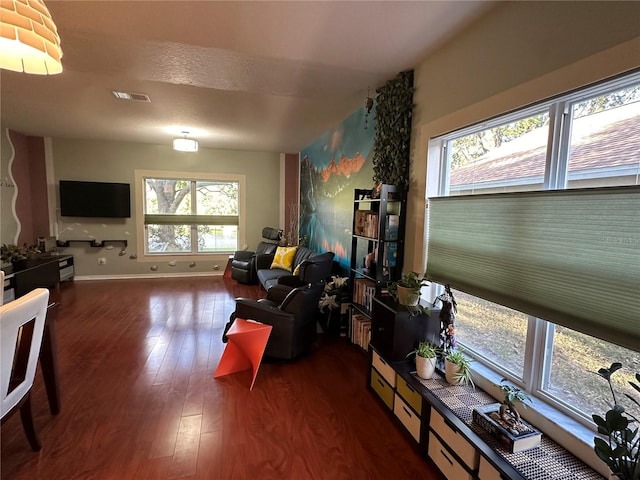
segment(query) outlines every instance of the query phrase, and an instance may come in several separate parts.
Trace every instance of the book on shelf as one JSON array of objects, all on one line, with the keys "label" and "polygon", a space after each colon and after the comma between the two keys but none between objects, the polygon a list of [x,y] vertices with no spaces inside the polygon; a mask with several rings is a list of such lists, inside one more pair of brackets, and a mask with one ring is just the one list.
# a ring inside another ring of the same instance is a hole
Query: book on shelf
[{"label": "book on shelf", "polygon": [[397,242],[389,242],[384,244],[384,253],[383,266],[388,267],[396,267],[397,252],[398,246]]},{"label": "book on shelf", "polygon": [[370,337],[371,320],[364,315],[353,313],[351,320],[351,328],[352,332],[351,339],[352,343],[356,344],[367,351]]},{"label": "book on shelf", "polygon": [[372,310],[373,304],[373,298],[375,295],[375,283],[370,280],[363,278],[357,278],[354,280],[353,295],[353,301],[369,310]]},{"label": "book on shelf", "polygon": [[540,445],[542,433],[522,419],[520,421],[528,432],[515,435],[498,423],[490,416],[494,412],[499,411],[500,403],[494,403],[474,408],[472,415],[474,422],[481,428],[495,437],[511,453],[515,453],[534,448]]},{"label": "book on shelf", "polygon": [[369,224],[370,222],[370,218],[375,212],[368,210],[355,210],[354,233],[355,235],[364,236],[370,236],[367,231],[371,228]]},{"label": "book on shelf", "polygon": [[385,240],[398,240],[399,219],[399,215],[395,214],[390,214],[386,216],[385,229]]}]

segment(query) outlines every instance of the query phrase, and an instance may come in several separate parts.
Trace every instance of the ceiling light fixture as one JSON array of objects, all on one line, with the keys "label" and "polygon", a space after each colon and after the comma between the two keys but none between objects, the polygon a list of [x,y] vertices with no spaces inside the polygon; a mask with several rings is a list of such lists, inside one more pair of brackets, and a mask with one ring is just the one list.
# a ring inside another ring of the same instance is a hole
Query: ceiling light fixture
[{"label": "ceiling light fixture", "polygon": [[177,151],[186,152],[198,152],[198,144],[197,140],[187,138],[188,132],[183,132],[184,138],[177,138],[173,139],[173,149]]},{"label": "ceiling light fixture", "polygon": [[33,74],[57,74],[62,72],[61,59],[63,55],[60,45],[60,38],[55,25],[47,8],[42,0],[1,0],[0,5],[0,68]]}]

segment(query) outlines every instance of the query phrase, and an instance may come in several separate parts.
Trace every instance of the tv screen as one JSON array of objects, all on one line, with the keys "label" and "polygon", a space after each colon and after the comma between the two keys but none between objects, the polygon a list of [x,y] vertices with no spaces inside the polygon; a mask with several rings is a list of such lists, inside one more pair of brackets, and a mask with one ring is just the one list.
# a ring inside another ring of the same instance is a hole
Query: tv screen
[{"label": "tv screen", "polygon": [[130,207],[130,185],[125,183],[115,183],[93,182],[61,180],[59,184],[60,188],[60,200],[61,216],[80,217],[130,218],[131,214]]}]

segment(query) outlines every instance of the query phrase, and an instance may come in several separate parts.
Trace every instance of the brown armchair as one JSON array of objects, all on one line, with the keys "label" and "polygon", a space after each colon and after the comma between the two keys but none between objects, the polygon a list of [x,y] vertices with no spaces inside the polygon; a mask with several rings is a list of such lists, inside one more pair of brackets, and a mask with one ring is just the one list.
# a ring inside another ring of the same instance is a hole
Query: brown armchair
[{"label": "brown armchair", "polygon": [[283,231],[268,227],[262,229],[262,235],[266,241],[260,242],[254,251],[236,251],[232,260],[231,269],[231,278],[239,282],[246,284],[253,284],[257,283],[256,266],[256,256],[269,255],[274,256]]}]

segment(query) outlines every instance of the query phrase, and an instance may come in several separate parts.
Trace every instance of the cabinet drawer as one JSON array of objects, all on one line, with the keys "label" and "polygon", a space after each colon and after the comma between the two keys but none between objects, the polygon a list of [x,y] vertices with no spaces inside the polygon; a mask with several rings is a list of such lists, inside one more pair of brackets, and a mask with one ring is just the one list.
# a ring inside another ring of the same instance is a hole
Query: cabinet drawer
[{"label": "cabinet drawer", "polygon": [[479,480],[504,480],[504,476],[501,476],[500,472],[483,457],[480,457],[479,465],[479,469],[478,476]]},{"label": "cabinet drawer", "polygon": [[375,368],[391,387],[395,388],[396,384],[396,374],[392,367],[375,351],[373,351],[372,364]]},{"label": "cabinet drawer", "polygon": [[413,389],[402,377],[398,375],[397,378],[397,391],[400,396],[413,408],[418,415],[421,415],[422,405],[422,396]]},{"label": "cabinet drawer", "polygon": [[445,448],[434,434],[430,431],[428,446],[428,454],[429,456],[448,480],[472,480],[472,475],[460,464],[456,460],[446,448]]},{"label": "cabinet drawer", "polygon": [[420,433],[421,421],[419,416],[414,411],[410,409],[400,396],[396,392],[394,404],[394,413],[417,442],[420,443]]},{"label": "cabinet drawer", "polygon": [[475,470],[478,466],[479,460],[479,455],[476,449],[464,438],[455,430],[446,423],[444,418],[435,410],[431,408],[431,415],[430,426],[433,431],[437,433],[446,445],[448,445],[471,470]]},{"label": "cabinet drawer", "polygon": [[377,369],[371,368],[371,386],[378,395],[388,407],[389,409],[393,410],[394,397],[394,393],[393,389],[385,380],[376,370]]}]

